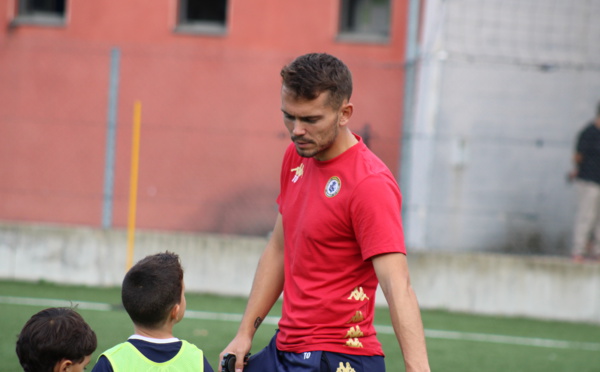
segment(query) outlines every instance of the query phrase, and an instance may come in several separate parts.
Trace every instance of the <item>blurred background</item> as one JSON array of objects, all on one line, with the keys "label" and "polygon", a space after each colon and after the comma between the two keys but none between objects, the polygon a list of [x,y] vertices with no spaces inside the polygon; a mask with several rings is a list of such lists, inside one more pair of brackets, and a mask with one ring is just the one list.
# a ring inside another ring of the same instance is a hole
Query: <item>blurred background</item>
[{"label": "blurred background", "polygon": [[0,15],[1,110],[0,219],[7,221],[71,224],[108,228],[127,226],[133,106],[138,99],[142,105],[137,226],[143,229],[175,230],[264,236],[274,227],[281,158],[289,139],[280,111],[280,69],[295,57],[308,52],[329,52],[346,61],[354,73],[356,113],[352,129],[364,135],[373,148],[397,174],[401,139],[407,4],[400,1],[314,1],[290,3],[273,0],[234,1],[230,0],[90,2],[43,0],[30,1],[3,0]]},{"label": "blurred background", "polygon": [[[133,148],[132,122],[134,102],[142,104],[136,218],[137,231],[162,235],[154,247],[171,248],[181,235],[257,238],[261,247],[275,220],[281,158],[289,140],[280,117],[280,68],[302,53],[327,52],[345,61],[353,73],[355,113],[350,126],[393,171],[402,189],[406,247],[412,252],[516,254],[563,258],[570,255],[575,202],[574,190],[565,175],[571,170],[576,134],[593,119],[600,96],[600,0],[306,0],[293,2],[274,0],[156,0],[150,1],[0,0],[0,262],[2,278],[50,279],[45,264],[56,256],[76,270],[68,281],[95,284],[118,283],[122,272],[109,279],[90,279],[89,261],[115,263],[108,255],[122,261],[123,241],[112,237],[128,227]],[[216,243],[215,252],[226,246],[236,256],[235,243]],[[600,320],[600,304],[584,318]],[[587,269],[597,283],[598,269]]]}]

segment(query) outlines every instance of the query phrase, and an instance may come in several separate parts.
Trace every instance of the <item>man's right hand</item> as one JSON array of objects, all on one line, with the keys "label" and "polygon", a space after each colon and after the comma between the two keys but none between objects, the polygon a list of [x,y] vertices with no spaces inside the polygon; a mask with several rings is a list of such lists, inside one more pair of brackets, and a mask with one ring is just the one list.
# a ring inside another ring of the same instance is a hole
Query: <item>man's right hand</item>
[{"label": "man's right hand", "polygon": [[251,348],[252,344],[251,339],[237,335],[230,343],[220,354],[218,366],[218,371],[223,372],[221,364],[225,354],[232,354],[236,356],[235,372],[240,372],[243,370],[245,357],[249,352]]}]

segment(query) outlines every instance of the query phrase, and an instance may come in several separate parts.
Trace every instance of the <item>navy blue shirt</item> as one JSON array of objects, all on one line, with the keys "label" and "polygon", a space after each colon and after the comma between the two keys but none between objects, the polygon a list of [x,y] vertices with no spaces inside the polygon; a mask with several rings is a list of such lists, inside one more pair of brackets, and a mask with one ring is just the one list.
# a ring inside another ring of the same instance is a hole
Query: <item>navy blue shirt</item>
[{"label": "navy blue shirt", "polygon": [[[158,363],[162,363],[170,360],[178,353],[183,343],[180,341],[168,343],[154,343],[138,339],[128,339],[127,342],[129,342],[147,358],[152,361]],[[91,372],[114,372],[109,361],[105,356],[101,356]],[[204,356],[204,371],[207,372],[215,372],[214,371]]]},{"label": "navy blue shirt", "polygon": [[582,157],[577,176],[580,179],[593,182],[600,184],[600,130],[595,124],[591,123],[580,132],[577,142],[576,150]]}]

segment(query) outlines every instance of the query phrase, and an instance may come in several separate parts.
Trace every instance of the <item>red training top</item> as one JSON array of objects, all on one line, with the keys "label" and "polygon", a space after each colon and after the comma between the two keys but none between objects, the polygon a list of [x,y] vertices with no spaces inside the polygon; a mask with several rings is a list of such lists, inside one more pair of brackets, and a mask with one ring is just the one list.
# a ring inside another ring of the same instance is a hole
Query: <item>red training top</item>
[{"label": "red training top", "polygon": [[358,355],[384,355],[373,325],[375,297],[378,281],[370,258],[376,255],[394,252],[406,253],[401,218],[401,194],[395,179],[385,164],[368,149],[360,137],[356,136],[360,142],[333,159],[326,161],[300,157],[292,144],[286,149],[281,174],[281,191],[277,200],[283,220],[285,244],[285,276],[283,306],[277,339],[277,349],[296,353],[319,350]]}]

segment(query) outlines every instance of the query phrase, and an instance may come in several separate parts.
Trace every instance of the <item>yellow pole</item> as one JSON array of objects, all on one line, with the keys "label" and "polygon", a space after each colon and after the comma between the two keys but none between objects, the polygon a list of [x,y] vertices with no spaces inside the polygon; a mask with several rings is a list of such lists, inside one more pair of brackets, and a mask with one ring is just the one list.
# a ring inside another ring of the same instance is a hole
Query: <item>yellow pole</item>
[{"label": "yellow pole", "polygon": [[136,101],[134,105],[133,122],[132,145],[130,181],[129,207],[128,226],[128,241],[126,267],[126,272],[130,269],[133,263],[135,235],[136,212],[137,192],[139,160],[140,139],[141,117],[141,101]]}]

